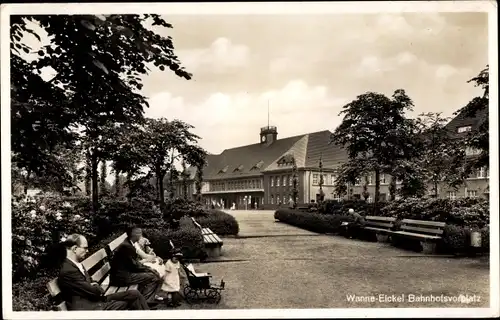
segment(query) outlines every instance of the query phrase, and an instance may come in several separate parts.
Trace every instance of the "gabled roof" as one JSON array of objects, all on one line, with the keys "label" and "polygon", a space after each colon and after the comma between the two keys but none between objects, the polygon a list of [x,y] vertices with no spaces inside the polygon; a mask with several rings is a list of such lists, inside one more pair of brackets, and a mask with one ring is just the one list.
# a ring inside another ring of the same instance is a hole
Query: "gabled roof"
[{"label": "gabled roof", "polygon": [[476,130],[480,126],[482,122],[488,118],[488,109],[487,108],[479,110],[474,117],[468,116],[465,112],[461,112],[445,126],[450,130],[450,133],[459,137],[463,136],[468,133],[458,133],[458,128],[460,127],[471,126],[472,131]]},{"label": "gabled roof", "polygon": [[310,134],[309,137],[307,147],[307,155],[305,161],[305,167],[309,168],[314,167],[318,167],[320,158],[321,156],[323,168],[330,169],[338,168],[343,163],[347,161],[347,151],[340,146],[329,144],[331,133],[330,131],[322,131],[315,134]]},{"label": "gabled roof", "polygon": [[220,155],[210,155],[207,159],[207,165],[203,177],[209,180],[256,176],[261,174],[266,171],[283,169],[276,162],[286,155],[293,155],[295,159],[298,168],[311,167],[318,167],[319,163],[319,156],[323,151],[323,168],[334,168],[340,165],[346,158],[346,151],[329,144],[331,132],[328,130],[317,132],[279,139],[268,145],[259,143],[225,150]]}]

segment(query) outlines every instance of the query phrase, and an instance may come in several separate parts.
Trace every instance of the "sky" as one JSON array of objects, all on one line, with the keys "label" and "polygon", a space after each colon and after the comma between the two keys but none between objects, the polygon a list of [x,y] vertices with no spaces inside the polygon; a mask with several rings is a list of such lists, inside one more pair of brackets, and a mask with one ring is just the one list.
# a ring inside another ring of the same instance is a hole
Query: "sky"
[{"label": "sky", "polygon": [[442,112],[444,116],[450,116],[474,97],[480,94],[480,90],[467,81],[479,73],[488,63],[488,26],[486,13],[404,13],[398,14],[261,15],[180,15],[163,16],[174,28],[157,31],[173,38],[176,53],[184,67],[193,74],[193,79],[188,81],[177,77],[171,72],[154,71],[144,78],[144,92],[149,98],[150,107],[146,111],[146,116],[183,120],[195,126],[194,132],[202,137],[201,146],[211,153],[220,153],[225,149],[259,142],[260,127],[268,125],[268,103],[271,124],[278,127],[278,138],[324,130],[332,131],[341,123],[342,117],[338,115],[344,105],[367,91],[372,91],[390,95],[397,89],[403,88],[414,102],[414,110],[409,116],[415,116],[423,112]]},{"label": "sky", "polygon": [[[260,127],[270,124],[278,127],[278,138],[325,130],[334,131],[343,119],[339,114],[343,106],[365,92],[371,91],[390,95],[397,89],[404,89],[414,103],[414,110],[408,115],[413,117],[424,112],[441,112],[448,117],[482,91],[467,81],[479,73],[488,63],[488,13],[450,13],[421,12],[417,13],[341,14],[248,14],[162,15],[174,28],[155,27],[156,33],[172,37],[176,53],[182,64],[194,77],[190,80],[181,79],[168,69],[164,72],[154,68],[143,80],[143,93],[148,99],[150,107],[145,110],[146,117],[179,119],[194,126],[193,132],[201,136],[200,145],[210,153],[217,154],[225,149],[259,142]],[[27,40],[34,48],[33,37],[28,35]]]}]

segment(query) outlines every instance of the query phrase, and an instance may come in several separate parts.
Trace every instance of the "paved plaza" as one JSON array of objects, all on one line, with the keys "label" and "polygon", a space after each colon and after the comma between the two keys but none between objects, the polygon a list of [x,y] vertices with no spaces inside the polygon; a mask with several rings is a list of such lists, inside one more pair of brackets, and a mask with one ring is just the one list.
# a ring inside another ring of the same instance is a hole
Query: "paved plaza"
[{"label": "paved plaza", "polygon": [[[208,304],[183,305],[181,309],[215,308],[220,309],[251,308],[351,308],[396,307],[487,307],[489,303],[489,264],[487,258],[457,258],[425,255],[396,248],[390,245],[346,239],[338,236],[320,235],[281,223],[274,220],[273,211],[226,211],[236,217],[240,225],[240,234],[238,238],[224,238],[223,256],[214,261],[196,265],[197,270],[211,273],[215,283],[223,277],[227,287],[220,304],[216,306]],[[424,297],[437,296],[457,297],[463,295],[473,298],[468,303],[416,302],[420,295]],[[363,302],[349,302],[356,297]],[[409,301],[414,294],[414,302]]]}]

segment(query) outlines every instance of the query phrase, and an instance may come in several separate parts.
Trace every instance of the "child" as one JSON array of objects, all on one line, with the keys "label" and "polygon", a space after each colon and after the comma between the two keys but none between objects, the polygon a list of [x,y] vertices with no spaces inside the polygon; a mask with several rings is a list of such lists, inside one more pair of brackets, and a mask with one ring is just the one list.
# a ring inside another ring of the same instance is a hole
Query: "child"
[{"label": "child", "polygon": [[178,294],[180,290],[180,279],[179,270],[181,266],[179,260],[183,255],[179,252],[175,252],[172,257],[172,258],[168,260],[165,264],[165,269],[166,273],[162,287],[162,291],[167,292],[167,303],[172,306],[179,306],[181,302],[177,301],[174,305],[173,297],[176,292]]}]

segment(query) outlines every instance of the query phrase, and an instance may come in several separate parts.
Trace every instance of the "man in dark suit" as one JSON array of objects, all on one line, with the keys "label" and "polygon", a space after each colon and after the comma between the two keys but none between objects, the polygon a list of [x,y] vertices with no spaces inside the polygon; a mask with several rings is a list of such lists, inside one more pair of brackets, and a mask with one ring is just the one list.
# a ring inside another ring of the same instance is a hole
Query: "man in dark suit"
[{"label": "man in dark suit", "polygon": [[58,279],[58,284],[62,294],[63,298],[66,302],[69,310],[149,310],[146,300],[142,294],[136,290],[130,290],[105,296],[104,291],[97,282],[93,282],[87,271],[81,263],[83,261],[88,250],[88,243],[84,236],[78,234],[74,234],[69,236],[63,244],[66,249],[66,258],[62,266]]},{"label": "man in dark suit", "polygon": [[111,261],[110,282],[112,285],[119,286],[128,286],[137,284],[140,291],[149,303],[161,300],[161,297],[157,296],[157,293],[161,287],[162,280],[158,272],[140,263],[136,249],[134,245],[142,236],[142,230],[137,227],[132,227],[127,230],[127,237],[122,244],[119,245],[115,252]]}]

